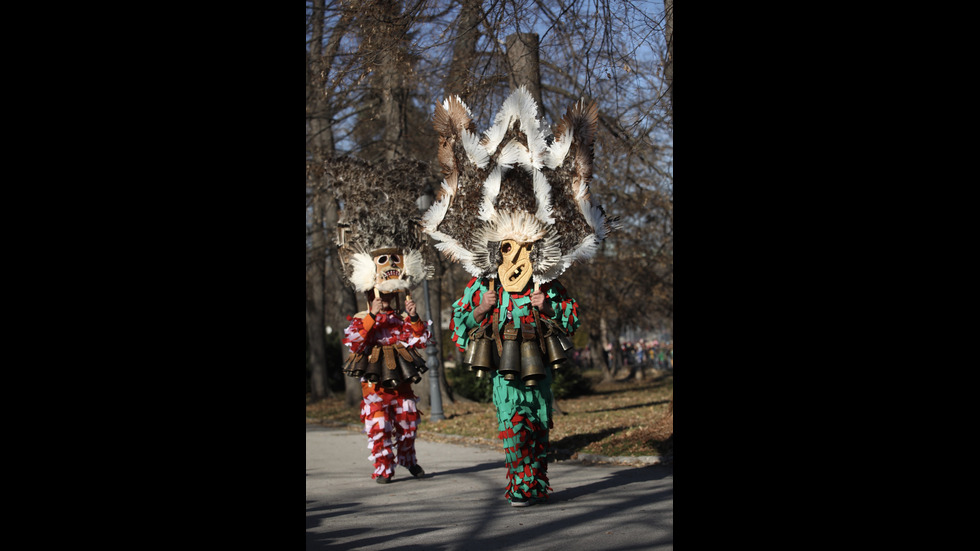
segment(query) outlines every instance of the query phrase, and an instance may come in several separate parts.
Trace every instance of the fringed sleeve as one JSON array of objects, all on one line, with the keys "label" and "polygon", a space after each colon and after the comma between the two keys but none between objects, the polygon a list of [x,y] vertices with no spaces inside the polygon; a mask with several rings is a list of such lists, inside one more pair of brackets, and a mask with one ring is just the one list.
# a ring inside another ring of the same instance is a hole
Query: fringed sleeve
[{"label": "fringed sleeve", "polygon": [[[342,343],[348,346],[352,353],[360,353],[366,348],[366,340],[367,334],[370,328],[366,328],[363,320],[359,317],[347,317],[351,321],[350,325],[345,329]],[[374,322],[369,317],[369,322]]]},{"label": "fringed sleeve", "polygon": [[406,318],[404,327],[407,329],[405,333],[407,337],[406,346],[417,349],[424,349],[432,338],[432,334],[429,328],[433,321],[429,320],[420,320],[416,322],[412,322]]},{"label": "fringed sleeve", "polygon": [[464,290],[462,297],[453,304],[453,310],[454,314],[450,326],[453,341],[461,351],[465,351],[468,344],[468,333],[474,328],[487,323],[490,316],[485,317],[482,323],[476,322],[473,315],[473,310],[479,305],[483,295],[489,288],[482,279],[473,277]]},{"label": "fringed sleeve", "polygon": [[568,293],[562,284],[558,280],[553,280],[545,291],[551,303],[552,310],[555,312],[555,319],[571,336],[575,332],[581,323],[578,317],[577,306],[577,302]]}]

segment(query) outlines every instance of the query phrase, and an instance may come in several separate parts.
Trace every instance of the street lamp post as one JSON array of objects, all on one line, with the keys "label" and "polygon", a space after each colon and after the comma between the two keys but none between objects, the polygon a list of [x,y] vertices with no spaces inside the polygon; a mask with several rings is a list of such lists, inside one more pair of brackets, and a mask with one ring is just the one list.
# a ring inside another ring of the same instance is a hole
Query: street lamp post
[{"label": "street lamp post", "polygon": [[[430,378],[429,376],[431,408],[430,417],[434,422],[445,419],[442,409],[440,379],[439,341],[436,336],[441,328],[437,327],[432,332],[432,338],[426,347],[427,357],[426,363],[429,370]],[[432,317],[431,303],[429,297],[429,289],[427,280],[423,280],[423,284],[426,303],[426,310],[430,321]]]},{"label": "street lamp post", "polygon": [[[442,409],[440,377],[441,373],[439,340],[437,336],[441,330],[441,326],[432,329],[432,338],[426,347],[427,357],[426,363],[429,375],[431,411],[429,416],[431,420],[437,421],[445,419]],[[418,199],[417,204],[421,211],[427,211],[435,198],[431,193],[427,193]],[[427,314],[431,322],[433,316],[431,306],[428,281],[423,279],[424,296]]]}]

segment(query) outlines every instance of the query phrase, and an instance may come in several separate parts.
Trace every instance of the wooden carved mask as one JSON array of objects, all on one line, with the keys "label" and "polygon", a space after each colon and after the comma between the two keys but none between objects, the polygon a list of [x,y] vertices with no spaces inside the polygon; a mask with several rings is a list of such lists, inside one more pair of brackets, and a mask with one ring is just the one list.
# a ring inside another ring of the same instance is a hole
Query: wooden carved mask
[{"label": "wooden carved mask", "polygon": [[500,242],[501,263],[498,269],[498,273],[502,287],[510,293],[518,293],[524,290],[533,275],[533,268],[530,258],[530,253],[533,247],[533,243],[520,243],[514,240],[507,239]]},{"label": "wooden carved mask", "polygon": [[405,259],[399,248],[388,248],[371,251],[374,258],[376,273],[376,282],[379,284],[389,280],[395,280],[400,279],[404,271],[405,265]]}]

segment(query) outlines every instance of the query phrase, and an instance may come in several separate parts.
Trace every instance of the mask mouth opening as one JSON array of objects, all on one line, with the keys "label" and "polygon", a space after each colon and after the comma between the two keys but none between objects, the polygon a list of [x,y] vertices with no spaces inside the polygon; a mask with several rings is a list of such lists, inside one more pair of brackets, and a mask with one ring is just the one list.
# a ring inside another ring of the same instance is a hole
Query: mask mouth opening
[{"label": "mask mouth opening", "polygon": [[520,277],[525,274],[525,270],[530,269],[529,263],[523,261],[514,268],[513,267],[507,277],[507,282],[512,283],[517,281],[522,278]]},{"label": "mask mouth opening", "polygon": [[530,280],[533,274],[533,264],[527,259],[523,259],[511,266],[507,267],[501,266],[498,275],[500,278],[501,284],[507,291],[512,293],[521,291],[527,284]]},{"label": "mask mouth opening", "polygon": [[380,274],[382,280],[387,280],[400,279],[401,275],[400,271],[396,269],[392,269],[384,271]]}]

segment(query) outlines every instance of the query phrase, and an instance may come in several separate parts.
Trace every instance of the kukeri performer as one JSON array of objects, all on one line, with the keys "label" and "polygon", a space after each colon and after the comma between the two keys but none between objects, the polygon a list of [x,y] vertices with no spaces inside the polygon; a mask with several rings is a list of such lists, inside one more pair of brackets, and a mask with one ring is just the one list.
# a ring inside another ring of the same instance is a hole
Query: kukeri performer
[{"label": "kukeri performer", "polygon": [[[409,292],[432,274],[432,268],[424,265],[422,252],[425,237],[416,229],[419,213],[413,193],[418,191],[418,178],[425,178],[423,163],[403,161],[372,166],[349,157],[331,160],[328,169],[339,182],[345,208],[338,229],[337,242],[345,268],[345,280],[365,297],[369,308],[351,317],[342,341],[351,351],[344,369],[346,375],[360,379],[362,394],[360,419],[364,424],[374,468],[372,478],[378,483],[390,483],[397,465],[407,468],[413,477],[422,478],[425,474],[415,454],[415,439],[420,414],[412,384],[420,381],[427,368],[420,354],[431,338],[430,321],[420,320]],[[405,292],[404,312],[395,306],[400,292]]]},{"label": "kukeri performer", "polygon": [[504,448],[508,482],[504,495],[513,506],[522,507],[547,502],[550,489],[547,472],[549,431],[552,427],[552,371],[561,367],[572,347],[570,337],[580,324],[577,304],[557,278],[575,261],[591,258],[612,226],[601,208],[592,204],[589,189],[597,115],[596,104],[575,103],[548,137],[539,127],[536,102],[523,87],[507,97],[491,128],[478,137],[468,107],[456,96],[437,106],[433,124],[440,137],[438,156],[445,178],[436,201],[422,218],[423,230],[437,241],[436,248],[453,261],[458,261],[473,277],[455,305],[451,328],[454,342],[464,353],[464,362],[479,375],[491,377],[499,434]]}]

